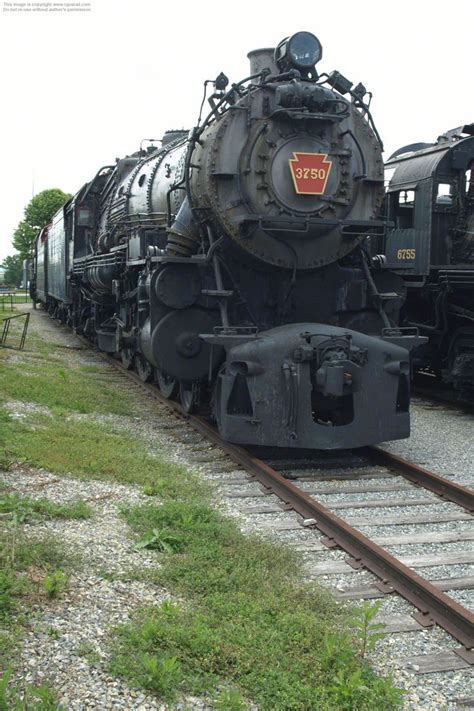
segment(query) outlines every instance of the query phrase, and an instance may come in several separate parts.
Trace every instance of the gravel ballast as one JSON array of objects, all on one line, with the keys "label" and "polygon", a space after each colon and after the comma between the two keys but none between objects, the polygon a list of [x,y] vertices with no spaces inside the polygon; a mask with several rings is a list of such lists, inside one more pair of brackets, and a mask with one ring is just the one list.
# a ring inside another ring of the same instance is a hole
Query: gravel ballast
[{"label": "gravel ballast", "polygon": [[474,488],[474,421],[472,413],[433,403],[424,398],[414,397],[411,406],[411,420],[412,424],[411,435],[409,439],[387,443],[383,446],[389,451],[406,458],[467,487]]},{"label": "gravel ballast", "polygon": [[[77,711],[100,709],[136,709],[142,711],[177,709],[176,705],[170,707],[151,696],[131,688],[122,680],[112,677],[108,672],[110,634],[113,628],[126,622],[138,607],[155,605],[172,598],[167,591],[155,585],[130,579],[128,573],[132,567],[146,568],[157,565],[156,559],[146,551],[134,549],[127,525],[120,516],[120,506],[144,503],[149,500],[135,487],[100,481],[80,481],[42,471],[16,469],[0,473],[0,480],[14,491],[33,499],[45,499],[62,504],[79,499],[86,500],[93,510],[92,518],[78,521],[53,520],[25,525],[25,533],[40,539],[45,536],[56,539],[65,552],[79,559],[79,568],[71,576],[67,589],[58,600],[33,605],[16,667],[16,679],[35,685],[47,681],[57,694],[59,701],[66,710]],[[192,697],[183,700],[182,704],[197,709],[209,708],[206,702]]]}]

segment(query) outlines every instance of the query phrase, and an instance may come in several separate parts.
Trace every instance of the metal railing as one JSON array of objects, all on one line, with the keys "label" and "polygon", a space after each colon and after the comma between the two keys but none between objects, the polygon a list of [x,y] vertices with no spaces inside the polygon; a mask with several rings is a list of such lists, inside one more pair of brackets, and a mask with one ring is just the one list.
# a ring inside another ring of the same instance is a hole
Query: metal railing
[{"label": "metal railing", "polygon": [[8,310],[13,311],[15,304],[22,304],[31,302],[31,298],[28,291],[5,291],[0,290],[0,311],[4,311]]},{"label": "metal railing", "polygon": [[25,318],[19,344],[18,350],[23,350],[25,344],[28,328],[30,317],[30,313],[21,313],[13,316],[8,317],[3,320],[3,329],[2,334],[0,338],[0,346],[5,347],[14,347],[12,346],[7,346],[6,343],[8,336],[10,328],[11,321],[15,319],[21,318]]}]

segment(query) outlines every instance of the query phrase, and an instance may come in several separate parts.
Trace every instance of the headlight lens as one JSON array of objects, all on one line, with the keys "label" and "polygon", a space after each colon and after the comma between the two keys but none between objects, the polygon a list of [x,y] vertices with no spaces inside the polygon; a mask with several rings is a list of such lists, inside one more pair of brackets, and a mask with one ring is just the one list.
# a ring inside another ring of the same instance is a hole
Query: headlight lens
[{"label": "headlight lens", "polygon": [[304,69],[308,69],[314,66],[322,58],[322,47],[316,36],[306,31],[295,33],[288,41],[287,56],[293,66]]}]

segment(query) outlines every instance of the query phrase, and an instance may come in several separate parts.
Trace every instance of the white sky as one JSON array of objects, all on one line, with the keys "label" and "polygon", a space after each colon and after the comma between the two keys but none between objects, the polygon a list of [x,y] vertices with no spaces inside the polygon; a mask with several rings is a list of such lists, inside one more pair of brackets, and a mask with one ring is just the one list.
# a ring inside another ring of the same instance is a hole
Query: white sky
[{"label": "white sky", "polygon": [[474,98],[472,73],[474,0],[350,0],[279,2],[196,0],[128,0],[91,0],[93,10],[84,13],[6,12],[4,5],[0,20],[0,82],[2,109],[0,116],[0,260],[12,252],[11,235],[34,191],[57,187],[74,194],[100,167],[138,148],[142,138],[160,137],[167,128],[190,128],[196,121],[202,96],[202,82],[224,71],[233,82],[248,75],[247,51],[259,47],[275,46],[282,38],[304,28],[318,36],[324,48],[319,72],[337,69],[356,84],[360,81],[374,94],[372,113],[386,146],[386,158],[397,148],[416,141],[431,141],[447,129],[474,121]]}]

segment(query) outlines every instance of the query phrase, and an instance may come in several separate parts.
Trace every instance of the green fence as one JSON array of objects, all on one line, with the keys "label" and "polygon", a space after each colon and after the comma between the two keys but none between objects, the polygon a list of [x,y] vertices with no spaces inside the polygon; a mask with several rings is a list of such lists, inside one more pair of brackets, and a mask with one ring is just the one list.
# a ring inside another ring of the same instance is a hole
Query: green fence
[{"label": "green fence", "polygon": [[13,311],[16,304],[20,304],[31,303],[31,298],[27,291],[21,290],[6,292],[0,292],[0,311]]}]

